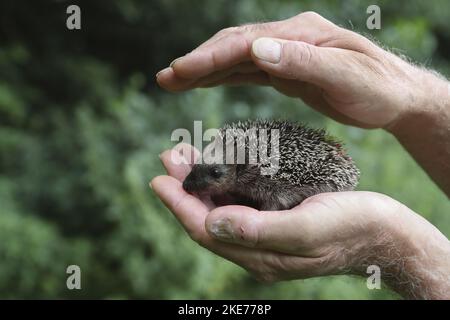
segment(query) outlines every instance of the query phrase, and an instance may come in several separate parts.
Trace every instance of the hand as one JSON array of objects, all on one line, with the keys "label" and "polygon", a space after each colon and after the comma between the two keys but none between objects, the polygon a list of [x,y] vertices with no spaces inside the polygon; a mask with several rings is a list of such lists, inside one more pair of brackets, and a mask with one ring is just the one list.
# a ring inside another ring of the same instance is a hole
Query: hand
[{"label": "hand", "polygon": [[187,55],[174,61],[171,66],[158,73],[157,80],[162,87],[174,91],[225,84],[235,84],[250,83],[272,86],[284,94],[302,99],[309,105],[340,122],[366,128],[387,127],[411,109],[421,107],[429,91],[424,84],[425,73],[394,55],[380,48],[367,39],[351,31],[339,27],[315,13],[307,12],[286,20],[224,29]]},{"label": "hand", "polygon": [[368,192],[323,193],[309,198],[295,208],[285,211],[260,212],[249,207],[237,206],[216,207],[210,199],[199,199],[185,192],[182,187],[182,182],[192,168],[183,158],[183,154],[189,153],[197,158],[198,152],[187,145],[181,144],[161,154],[161,159],[170,176],[159,176],[152,180],[151,187],[178,219],[193,240],[215,253],[241,266],[260,279],[266,281],[303,278],[344,273],[365,274],[367,265],[377,264],[381,269],[381,276],[395,290],[408,298],[450,298],[450,245],[448,240],[428,222],[398,202],[384,195]]},{"label": "hand", "polygon": [[339,27],[314,12],[306,12],[286,20],[224,29],[187,55],[176,60],[170,66],[157,74],[157,83],[168,90],[176,91],[227,84],[235,85],[246,83],[272,86],[284,94],[300,98],[320,112],[342,123],[367,128],[385,128],[394,135],[441,188],[450,197],[450,142],[450,128],[450,83],[434,73],[415,66],[384,50],[359,34]]}]

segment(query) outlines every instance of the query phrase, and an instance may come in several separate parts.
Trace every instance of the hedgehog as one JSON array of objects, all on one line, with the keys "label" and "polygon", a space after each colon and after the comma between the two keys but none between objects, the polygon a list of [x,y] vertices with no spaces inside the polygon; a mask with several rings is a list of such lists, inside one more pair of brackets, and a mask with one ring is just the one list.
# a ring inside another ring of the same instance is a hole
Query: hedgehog
[{"label": "hedgehog", "polygon": [[314,129],[305,125],[283,120],[258,120],[229,123],[218,130],[213,141],[205,148],[202,156],[193,166],[191,171],[183,182],[183,189],[189,193],[201,196],[209,196],[217,205],[234,204],[249,206],[262,211],[274,211],[291,209],[307,198],[320,193],[329,192],[350,191],[356,187],[360,173],[351,157],[347,155],[341,143],[326,133],[325,129]]}]

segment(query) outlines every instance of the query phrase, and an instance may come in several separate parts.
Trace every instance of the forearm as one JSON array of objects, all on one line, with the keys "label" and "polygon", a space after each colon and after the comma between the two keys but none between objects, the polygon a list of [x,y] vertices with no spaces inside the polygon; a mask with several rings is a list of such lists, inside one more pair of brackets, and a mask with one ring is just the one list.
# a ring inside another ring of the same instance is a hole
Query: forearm
[{"label": "forearm", "polygon": [[443,191],[450,197],[450,83],[444,79],[429,72],[422,71],[421,88],[417,88],[417,96],[410,99],[411,106],[400,119],[387,128],[422,167]]},{"label": "forearm", "polygon": [[450,299],[450,241],[435,227],[423,218],[404,206],[403,210],[398,216],[395,228],[395,235],[405,252],[398,269],[404,275],[398,280],[403,280],[396,283],[390,283],[394,288],[403,294],[406,298],[425,299]]},{"label": "forearm", "polygon": [[450,241],[436,228],[426,220],[403,205],[399,205],[395,213],[388,218],[386,227],[381,228],[376,240],[370,247],[370,253],[361,264],[365,268],[369,265],[379,265],[381,273],[381,277],[387,285],[406,299],[450,299]]}]

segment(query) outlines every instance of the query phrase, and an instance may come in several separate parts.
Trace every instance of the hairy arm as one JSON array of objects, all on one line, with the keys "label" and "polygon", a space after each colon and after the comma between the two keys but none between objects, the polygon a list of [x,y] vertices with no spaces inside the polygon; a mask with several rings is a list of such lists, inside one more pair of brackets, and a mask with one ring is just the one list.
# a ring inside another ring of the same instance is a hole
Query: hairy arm
[{"label": "hairy arm", "polygon": [[393,134],[404,147],[414,158],[445,193],[450,197],[450,83],[439,76],[427,71],[423,71],[421,80],[422,86],[417,88],[416,95],[411,98],[413,104],[406,113],[395,122],[386,129]]},{"label": "hairy arm", "polygon": [[352,263],[356,267],[353,272],[367,277],[366,271],[368,265],[376,265],[380,267],[382,280],[391,288],[403,297],[409,299],[450,299],[450,242],[442,233],[426,220],[405,206],[398,203],[399,207],[390,214],[389,221],[378,233],[376,239],[368,246],[369,250],[358,255],[359,260]]}]

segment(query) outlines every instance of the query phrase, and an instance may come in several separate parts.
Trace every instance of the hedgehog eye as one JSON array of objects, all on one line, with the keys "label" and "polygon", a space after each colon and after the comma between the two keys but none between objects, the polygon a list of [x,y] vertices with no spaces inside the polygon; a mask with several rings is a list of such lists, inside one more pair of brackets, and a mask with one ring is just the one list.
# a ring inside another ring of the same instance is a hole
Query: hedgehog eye
[{"label": "hedgehog eye", "polygon": [[211,176],[215,178],[220,178],[222,176],[222,172],[217,168],[213,168],[211,171]]}]

